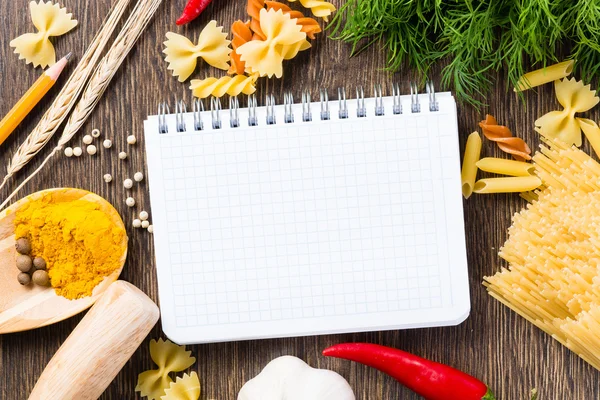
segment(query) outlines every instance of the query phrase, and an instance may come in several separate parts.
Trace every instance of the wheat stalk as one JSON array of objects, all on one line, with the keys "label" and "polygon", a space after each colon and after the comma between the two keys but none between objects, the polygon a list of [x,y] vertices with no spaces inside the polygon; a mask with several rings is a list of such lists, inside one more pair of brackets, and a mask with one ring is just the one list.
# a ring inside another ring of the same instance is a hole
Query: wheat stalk
[{"label": "wheat stalk", "polygon": [[104,48],[130,0],[119,0],[111,10],[101,29],[96,35],[69,79],[45,114],[34,129],[19,147],[11,159],[7,168],[7,173],[0,185],[1,190],[13,175],[24,167],[45,145],[52,137],[69,113],[82,90]]},{"label": "wheat stalk", "polygon": [[57,152],[61,151],[64,145],[71,140],[87,119],[91,113],[108,86],[112,78],[133,46],[152,18],[162,0],[141,0],[136,5],[111,47],[99,63],[86,87],[84,92],[67,123],[57,145],[37,169],[22,182],[8,197],[0,206],[2,210],[14,196],[23,188],[25,184],[39,172]]}]

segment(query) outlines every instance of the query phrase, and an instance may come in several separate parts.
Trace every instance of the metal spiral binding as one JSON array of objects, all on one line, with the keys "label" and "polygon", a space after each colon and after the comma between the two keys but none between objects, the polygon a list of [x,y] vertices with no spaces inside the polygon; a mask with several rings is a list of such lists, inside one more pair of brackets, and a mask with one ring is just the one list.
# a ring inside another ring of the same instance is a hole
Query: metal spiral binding
[{"label": "metal spiral binding", "polygon": [[[229,96],[229,124],[232,129],[242,126],[238,96]],[[202,114],[206,111],[201,99],[194,99],[192,106],[193,122],[195,131],[201,131],[205,129]],[[185,115],[187,111],[186,103],[180,100],[175,102],[175,128],[177,132],[186,132]],[[220,99],[213,97],[210,101],[211,120],[213,129],[222,129],[221,112],[222,108]],[[374,98],[368,101],[375,101],[374,116],[385,116],[385,101],[381,84],[375,84],[374,89]],[[170,112],[169,105],[165,102],[160,102],[158,106],[158,130],[160,134],[168,133],[169,127],[167,121],[167,116]],[[292,92],[285,92],[284,97],[284,122],[287,124],[295,122],[294,111],[294,98]],[[331,113],[327,89],[322,88],[319,92],[320,98],[320,120],[331,120]],[[345,88],[341,87],[338,91],[338,119],[349,119],[349,110]],[[359,85],[356,89],[356,114],[359,119],[367,116],[366,102],[363,87]],[[258,107],[256,96],[251,94],[248,98],[248,126],[259,126],[257,111]],[[276,124],[275,101],[273,94],[268,94],[265,99],[266,125]],[[312,121],[311,96],[309,90],[303,90],[302,95],[302,122]],[[428,98],[428,107],[430,112],[436,112],[440,110],[439,103],[436,98],[436,92],[432,81],[427,81],[425,87]],[[410,82],[410,105],[411,113],[421,113],[421,106],[417,83]],[[401,92],[399,86],[396,82],[392,87],[392,114],[397,115],[403,113]]]},{"label": "metal spiral binding", "polygon": [[258,120],[256,112],[257,104],[256,96],[253,94],[248,97],[248,125],[251,126],[258,126]]},{"label": "metal spiral binding", "polygon": [[330,120],[329,100],[328,95],[327,89],[322,88],[321,90],[320,88],[320,93],[321,113],[320,111],[321,120]]},{"label": "metal spiral binding", "polygon": [[230,123],[230,127],[235,128],[239,127],[240,126],[239,119],[239,102],[237,96],[230,96],[229,101]]},{"label": "metal spiral binding", "polygon": [[294,117],[292,108],[294,103],[293,96],[291,92],[288,92],[284,93],[284,121],[286,124],[289,123],[293,123],[294,121]]},{"label": "metal spiral binding", "polygon": [[375,115],[378,116],[382,116],[386,113],[385,112],[383,97],[381,84],[377,84],[379,85],[374,85],[375,110]]},{"label": "metal spiral binding", "polygon": [[309,91],[305,90],[302,94],[302,118],[303,122],[305,122],[312,121],[311,104],[311,96]]},{"label": "metal spiral binding", "polygon": [[339,119],[347,119],[348,117],[348,111],[345,88],[338,88],[338,99],[339,107],[338,115]]},{"label": "metal spiral binding", "polygon": [[397,115],[402,113],[402,107],[400,97],[401,95],[399,86],[396,82],[396,84],[393,84],[392,89],[393,93],[392,98],[393,96],[393,114]]},{"label": "metal spiral binding", "polygon": [[186,128],[184,118],[184,113],[186,113],[187,109],[185,104],[183,100],[179,100],[181,101],[176,101],[175,106],[176,129],[177,132],[185,132]]},{"label": "metal spiral binding", "polygon": [[439,105],[435,97],[435,89],[432,81],[428,81],[426,85],[426,91],[429,97],[429,110],[433,112],[434,111],[439,111]]},{"label": "metal spiral binding", "polygon": [[211,111],[212,125],[213,129],[221,129],[221,118],[220,114],[221,106],[220,99],[218,98],[212,97],[211,100]]},{"label": "metal spiral binding", "polygon": [[204,128],[201,113],[202,112],[204,111],[204,107],[203,102],[199,99],[195,99],[193,103],[193,111],[194,125],[194,129],[197,131],[203,130]]},{"label": "metal spiral binding", "polygon": [[158,104],[158,130],[160,134],[164,134],[168,133],[168,126],[166,121],[166,117],[170,112],[168,104],[165,102],[163,102]]},{"label": "metal spiral binding", "polygon": [[356,91],[357,103],[357,117],[362,118],[362,117],[366,117],[367,113],[365,105],[364,91],[362,86],[358,87],[357,87]]},{"label": "metal spiral binding", "polygon": [[417,84],[413,82],[412,81],[410,86],[411,98],[411,112],[414,113],[419,113],[421,110],[421,108],[419,100]]},{"label": "metal spiral binding", "polygon": [[271,94],[266,96],[266,121],[268,125],[272,125],[276,123],[276,119],[274,110],[275,104],[274,96]]}]

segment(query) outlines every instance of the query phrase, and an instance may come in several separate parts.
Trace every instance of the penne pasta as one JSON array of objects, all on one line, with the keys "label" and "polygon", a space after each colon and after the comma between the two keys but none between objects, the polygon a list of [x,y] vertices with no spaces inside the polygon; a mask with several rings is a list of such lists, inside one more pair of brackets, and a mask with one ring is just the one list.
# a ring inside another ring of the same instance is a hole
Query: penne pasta
[{"label": "penne pasta", "polygon": [[600,129],[597,124],[593,121],[589,119],[583,118],[576,118],[583,132],[593,149],[597,156],[600,157]]},{"label": "penne pasta", "polygon": [[478,161],[476,165],[480,170],[492,173],[517,177],[520,176],[530,176],[534,174],[535,168],[533,164],[520,161],[489,157],[487,157]]},{"label": "penne pasta", "polygon": [[549,66],[524,74],[517,83],[514,89],[515,92],[519,92],[564,78],[571,74],[574,66],[575,60],[570,60]]},{"label": "penne pasta", "polygon": [[480,157],[480,155],[482,144],[481,138],[477,132],[473,132],[469,136],[466,143],[461,174],[462,188],[462,193],[465,199],[469,198],[472,194],[477,172],[477,168],[476,164]]},{"label": "penne pasta", "polygon": [[501,193],[505,193],[524,192],[533,190],[539,187],[542,183],[541,179],[536,176],[530,176],[526,177],[508,177],[496,178],[482,179],[474,183],[473,192],[480,194]]}]

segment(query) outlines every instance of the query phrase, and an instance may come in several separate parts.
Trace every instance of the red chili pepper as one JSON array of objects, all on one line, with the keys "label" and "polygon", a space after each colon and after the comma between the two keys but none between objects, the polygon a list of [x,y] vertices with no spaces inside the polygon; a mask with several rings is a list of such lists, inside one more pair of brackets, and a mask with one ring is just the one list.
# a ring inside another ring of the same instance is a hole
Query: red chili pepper
[{"label": "red chili pepper", "polygon": [[363,343],[346,343],[333,346],[324,350],[322,354],[326,356],[336,357],[358,362],[377,369],[389,375],[405,386],[428,400],[495,400],[494,395],[485,384],[473,377],[449,366],[428,360],[400,350],[379,345]]},{"label": "red chili pepper", "polygon": [[192,21],[200,15],[206,8],[210,4],[212,0],[189,0],[180,18],[176,22],[177,25],[182,25]]}]

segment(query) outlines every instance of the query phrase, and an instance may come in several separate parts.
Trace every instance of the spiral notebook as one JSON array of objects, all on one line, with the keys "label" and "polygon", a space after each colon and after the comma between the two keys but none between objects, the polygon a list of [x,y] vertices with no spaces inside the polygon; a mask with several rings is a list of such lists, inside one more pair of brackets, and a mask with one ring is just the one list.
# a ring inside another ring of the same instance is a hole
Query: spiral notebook
[{"label": "spiral notebook", "polygon": [[456,104],[450,93],[435,93],[430,85],[426,94],[400,95],[396,85],[392,96],[364,98],[362,91],[346,100],[344,90],[337,91],[339,99],[331,100],[323,90],[319,101],[311,102],[308,92],[297,105],[289,93],[279,105],[268,95],[264,106],[257,107],[256,97],[248,100],[249,108],[240,108],[236,98],[229,99],[227,109],[222,109],[218,100],[193,103],[193,112],[186,112],[184,103],[178,102],[172,115],[165,104],[144,122],[162,327],[169,339],[181,344],[452,325],[458,324],[468,316],[470,307],[462,205]]}]

